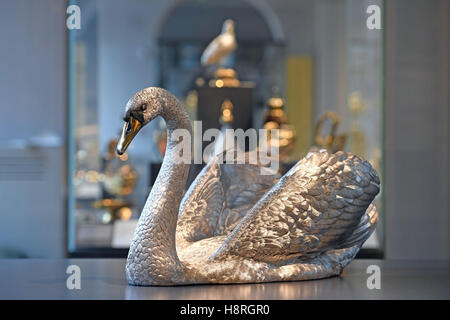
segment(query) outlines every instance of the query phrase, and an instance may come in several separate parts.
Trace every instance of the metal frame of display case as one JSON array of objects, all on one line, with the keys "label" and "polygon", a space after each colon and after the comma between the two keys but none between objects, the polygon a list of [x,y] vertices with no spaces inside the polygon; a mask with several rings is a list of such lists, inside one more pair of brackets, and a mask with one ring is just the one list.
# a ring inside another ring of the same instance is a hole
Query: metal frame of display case
[{"label": "metal frame of display case", "polygon": [[[128,254],[129,249],[123,248],[103,248],[99,247],[97,248],[80,248],[74,251],[69,253],[68,257],[71,258],[126,258]],[[374,249],[364,248],[356,255],[356,259],[383,259],[384,255],[383,251],[379,249]]]},{"label": "metal frame of display case", "polygon": [[[75,56],[74,47],[76,30],[68,30],[68,72],[69,76],[68,91],[68,101],[67,124],[68,131],[67,138],[67,179],[68,185],[67,192],[67,230],[67,256],[71,258],[126,258],[128,253],[128,248],[96,247],[76,247],[75,216],[75,198],[72,173],[75,169],[74,155],[75,149],[74,131],[75,97]],[[382,89],[381,110],[381,129],[382,133],[381,142],[382,155],[381,162],[381,176],[384,177],[384,171],[385,129],[385,88],[384,84],[385,70],[385,46],[383,45],[381,57],[382,62],[381,85]],[[362,248],[355,258],[368,259],[384,259],[384,254],[385,232],[382,232],[380,239],[380,248]],[[383,197],[381,203],[381,211],[385,216],[385,202]],[[385,27],[382,30],[382,42],[385,43]],[[159,45],[170,46],[177,44],[160,42]],[[384,230],[384,223],[385,219],[383,217],[379,226]],[[68,0],[68,4],[76,4],[76,0]],[[283,47],[286,44],[276,44],[272,43],[272,45]],[[382,178],[382,190],[386,184]],[[159,78],[162,83],[163,79],[160,73]],[[385,6],[383,5],[383,12],[385,17]]]}]

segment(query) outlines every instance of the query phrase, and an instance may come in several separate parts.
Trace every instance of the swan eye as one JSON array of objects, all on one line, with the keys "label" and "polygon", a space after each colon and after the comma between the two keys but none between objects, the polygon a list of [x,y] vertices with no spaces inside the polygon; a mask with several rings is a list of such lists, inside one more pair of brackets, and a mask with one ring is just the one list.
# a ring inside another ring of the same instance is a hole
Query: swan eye
[{"label": "swan eye", "polygon": [[146,104],[142,104],[144,105],[141,105],[140,109],[142,110],[140,111],[145,111],[147,109],[147,105]]},{"label": "swan eye", "polygon": [[129,122],[127,124],[126,131],[128,134],[131,130],[131,122]]}]

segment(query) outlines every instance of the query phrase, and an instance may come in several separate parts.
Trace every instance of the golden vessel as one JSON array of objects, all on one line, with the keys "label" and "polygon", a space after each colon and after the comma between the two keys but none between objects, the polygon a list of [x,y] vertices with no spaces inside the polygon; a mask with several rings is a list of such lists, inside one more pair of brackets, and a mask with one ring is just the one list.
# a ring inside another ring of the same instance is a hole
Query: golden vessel
[{"label": "golden vessel", "polygon": [[[295,130],[293,126],[289,124],[284,108],[285,102],[281,97],[274,96],[274,97],[269,98],[267,104],[270,110],[268,111],[264,121],[264,129],[268,130],[268,141],[269,145],[273,145],[278,146],[279,150],[279,156],[280,162],[286,161],[292,152],[294,148],[295,136]],[[274,130],[278,130],[278,139],[272,137],[270,130]]]},{"label": "golden vessel", "polygon": [[[343,134],[338,135],[336,132],[338,127],[340,123],[340,119],[336,113],[331,111],[328,111],[320,117],[316,124],[314,131],[314,144],[312,150],[322,149],[326,149],[332,153],[343,150],[345,144],[347,139],[347,135]],[[331,128],[328,134],[323,135],[324,125],[327,120],[331,120]]]}]

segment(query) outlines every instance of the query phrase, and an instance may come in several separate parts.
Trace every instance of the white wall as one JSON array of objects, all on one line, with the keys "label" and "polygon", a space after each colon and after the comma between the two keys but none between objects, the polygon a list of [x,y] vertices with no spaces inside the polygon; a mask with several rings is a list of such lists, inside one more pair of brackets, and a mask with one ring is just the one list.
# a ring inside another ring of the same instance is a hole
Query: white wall
[{"label": "white wall", "polygon": [[450,259],[449,232],[450,227],[449,186],[449,122],[449,20],[450,14],[449,1],[443,0],[430,1],[420,0],[387,1],[386,32],[387,49],[386,54],[386,173],[385,177],[386,213],[386,258],[405,259],[433,259],[446,260]]},{"label": "white wall", "polygon": [[[157,85],[158,68],[157,64],[158,58],[158,53],[155,40],[159,19],[167,4],[161,1],[113,1],[103,0],[98,2],[98,56],[99,112],[100,126],[99,145],[104,147],[111,138],[118,135],[119,131],[123,124],[122,118],[128,99],[138,90],[151,86]],[[129,148],[135,157],[151,160],[156,160],[156,155],[152,155],[151,149],[152,131],[151,127],[144,129]]]},{"label": "white wall", "polygon": [[64,1],[53,0],[33,1],[17,0],[0,1],[0,95],[1,116],[0,121],[0,140],[15,138],[26,138],[40,134],[46,131],[61,135],[65,134],[65,124],[66,86],[66,55],[65,12],[66,6]]},{"label": "white wall", "polygon": [[[17,138],[26,141],[35,136],[48,133],[58,136],[63,140],[66,134],[67,78],[67,50],[65,18],[66,1],[52,0],[29,1],[25,0],[2,0],[0,4],[0,146],[4,147]],[[65,176],[65,150],[60,147],[49,150],[39,148],[22,151],[0,148],[0,165],[4,169],[11,170],[7,157],[26,157],[32,159],[43,159],[42,169],[44,173],[39,180],[34,180],[28,175],[0,175],[0,247],[21,251],[31,257],[64,257],[66,239],[65,230],[66,213],[64,199],[66,187]],[[30,164],[41,168],[39,160]]]}]

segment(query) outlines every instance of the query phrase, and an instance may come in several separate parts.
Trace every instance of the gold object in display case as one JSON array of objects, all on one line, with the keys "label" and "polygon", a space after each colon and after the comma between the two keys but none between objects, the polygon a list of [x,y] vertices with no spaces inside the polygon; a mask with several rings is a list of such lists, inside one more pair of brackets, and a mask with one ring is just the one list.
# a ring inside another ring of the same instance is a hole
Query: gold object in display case
[{"label": "gold object in display case", "polygon": [[137,174],[130,164],[125,163],[128,159],[128,155],[124,153],[120,155],[116,155],[115,151],[118,144],[116,139],[109,141],[107,154],[105,155],[103,175],[103,186],[108,193],[117,197],[122,197],[130,195],[134,189],[137,179]]},{"label": "gold object in display case", "polygon": [[[93,203],[94,208],[103,210],[102,222],[106,224],[111,222],[116,219],[127,220],[131,218],[132,213],[131,209],[132,203],[122,199],[133,192],[137,179],[137,174],[130,164],[126,163],[128,156],[125,152],[119,155],[115,152],[119,140],[113,139],[109,141],[107,153],[104,156],[104,161],[103,172],[100,180],[103,187],[103,199],[98,200]],[[126,140],[122,140],[123,145],[128,145],[130,142],[124,143]],[[135,126],[129,128],[137,128]]]},{"label": "gold object in display case", "polygon": [[226,99],[222,104],[221,108],[221,112],[220,123],[223,125],[229,125],[233,122],[234,118],[233,113],[233,109],[234,107],[232,103],[229,99]]},{"label": "gold object in display case", "polygon": [[[343,149],[348,135],[343,134],[339,135],[335,134],[340,123],[340,120],[336,113],[329,111],[322,115],[319,119],[316,124],[314,131],[314,145],[311,150],[326,149],[331,152],[334,153]],[[327,119],[331,120],[331,128],[329,133],[325,135],[322,135],[323,128],[325,123]]]},{"label": "gold object in display case", "polygon": [[239,81],[235,70],[231,68],[224,68],[224,60],[233,52],[237,49],[237,44],[234,29],[234,21],[228,18],[223,25],[221,33],[208,44],[201,56],[201,65],[206,66],[214,64],[218,64],[219,68],[215,71],[214,76],[209,82],[210,87],[239,87],[240,82]]},{"label": "gold object in display case", "polygon": [[161,160],[164,156],[166,151],[167,143],[167,136],[165,123],[160,119],[158,120],[157,121],[157,127],[154,132],[154,140],[158,150],[161,157]]},{"label": "gold object in display case", "polygon": [[125,164],[119,168],[114,172],[105,172],[104,181],[104,186],[108,193],[118,196],[122,197],[131,194],[134,189],[137,178],[137,174],[134,170],[129,164]]},{"label": "gold object in display case", "polygon": [[363,101],[359,92],[354,92],[349,95],[348,102],[348,107],[352,115],[352,119],[350,135],[350,151],[363,157],[367,156],[366,155],[366,138],[363,132],[360,128],[360,115],[367,109],[365,102]]},{"label": "gold object in display case", "polygon": [[231,68],[220,68],[216,70],[214,74],[214,78],[209,81],[210,88],[211,87],[215,87],[219,88],[226,87],[239,87],[240,83],[240,82],[237,77],[237,74],[235,70]]},{"label": "gold object in display case", "polygon": [[97,209],[101,209],[106,211],[102,217],[102,221],[106,224],[114,220],[118,219],[126,221],[130,219],[132,215],[132,211],[131,209],[132,203],[130,202],[118,199],[104,199],[93,202],[93,207]]},{"label": "gold object in display case", "polygon": [[[296,136],[294,127],[288,123],[288,120],[284,110],[285,101],[281,97],[275,96],[270,98],[267,103],[269,110],[265,118],[264,123],[264,129],[268,130],[268,136],[269,144],[275,143],[279,149],[279,153],[280,161],[282,162],[286,160],[292,152],[294,148],[295,136]],[[278,135],[278,139],[276,140],[271,138],[270,132],[273,128],[279,130]]]}]

